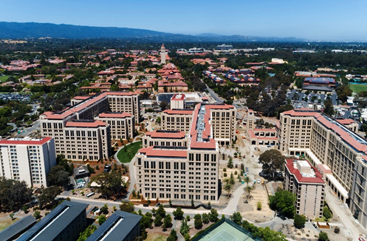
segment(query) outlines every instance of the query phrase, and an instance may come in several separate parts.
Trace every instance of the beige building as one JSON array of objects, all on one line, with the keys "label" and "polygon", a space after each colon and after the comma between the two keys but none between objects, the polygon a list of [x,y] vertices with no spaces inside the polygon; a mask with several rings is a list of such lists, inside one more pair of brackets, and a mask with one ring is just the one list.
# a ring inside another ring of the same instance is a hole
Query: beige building
[{"label": "beige building", "polygon": [[[219,142],[230,143],[234,137],[231,126],[235,121],[235,108],[230,105],[206,105],[198,104],[193,112],[190,129],[186,135],[183,130],[169,131],[161,131],[149,132],[143,139],[143,148],[139,150],[136,159],[137,186],[144,197],[153,199],[157,198],[167,200],[191,200],[205,202],[214,202],[218,201],[219,195]],[[218,131],[221,124],[225,125],[222,130]],[[218,121],[219,118],[223,118],[223,121]],[[215,138],[218,135],[218,143]]]},{"label": "beige building", "polygon": [[186,102],[185,94],[176,94],[174,95],[173,95],[170,101],[170,108],[173,109],[185,109],[186,107],[185,101]]},{"label": "beige building", "polygon": [[40,139],[8,139],[0,140],[0,176],[10,179],[21,181],[25,181],[29,186],[40,187],[47,187],[47,175],[50,170],[56,163],[55,143],[53,138],[49,137],[47,137]]},{"label": "beige building", "polygon": [[325,183],[320,172],[316,168],[312,167],[310,163],[306,160],[299,160],[287,159],[285,167],[285,180],[284,185],[285,189],[295,194],[296,196],[296,213],[301,215],[305,215],[308,219],[312,219],[322,217],[323,213],[324,199],[324,191]]},{"label": "beige building", "polygon": [[125,140],[130,139],[134,137],[134,129],[135,117],[130,114],[125,112],[121,113],[108,112],[108,113],[100,113],[96,119],[104,122],[110,125],[111,129],[111,139],[114,140],[127,139]]},{"label": "beige building", "polygon": [[186,133],[190,132],[189,131],[191,122],[194,110],[166,110],[162,112],[161,117],[161,129],[164,130],[176,130],[183,131]]},{"label": "beige building", "polygon": [[[139,96],[133,93],[121,92],[103,92],[98,95],[87,98],[76,98],[71,101],[75,104],[71,108],[56,112],[45,112],[40,116],[41,136],[51,136],[55,139],[56,153],[64,155],[67,159],[78,160],[92,160],[96,161],[104,158],[108,158],[111,153],[111,126],[106,123],[99,120],[94,120],[94,118],[106,118],[104,117],[97,117],[101,114],[111,112],[111,111],[126,116],[121,118],[127,120],[125,127],[130,124],[127,129],[122,126],[112,125],[115,137],[131,132],[134,128],[134,124],[126,114],[131,114],[137,123],[140,117]],[[109,117],[104,120],[108,121]]]},{"label": "beige building", "polygon": [[321,172],[326,183],[338,197],[342,201],[348,205],[355,218],[365,227],[367,227],[367,174],[367,141],[349,129],[352,128],[349,124],[344,125],[338,121],[336,121],[317,111],[304,110],[292,110],[281,113],[280,117],[279,142],[279,150],[287,155],[303,156],[309,159],[316,168]]}]

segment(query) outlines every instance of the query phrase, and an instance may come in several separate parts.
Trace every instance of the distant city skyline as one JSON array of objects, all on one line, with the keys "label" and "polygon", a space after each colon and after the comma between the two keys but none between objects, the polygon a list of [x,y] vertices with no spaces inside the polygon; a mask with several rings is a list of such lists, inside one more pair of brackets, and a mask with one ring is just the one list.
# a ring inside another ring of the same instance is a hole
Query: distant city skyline
[{"label": "distant city skyline", "polygon": [[287,0],[277,1],[270,0],[254,1],[240,0],[222,1],[216,0],[208,1],[204,0],[200,1],[189,0],[185,1],[171,1],[163,0],[155,2],[144,0],[136,1],[114,0],[105,1],[89,0],[82,0],[74,1],[70,0],[56,1],[36,0],[32,1],[20,0],[2,0],[2,7],[0,11],[0,21],[15,22],[31,22],[110,27],[122,27],[146,29],[171,33],[190,34],[195,35],[203,33],[211,33],[225,35],[237,35],[267,37],[292,37],[318,41],[367,41],[367,32],[363,25],[367,20],[365,12],[367,8],[367,2],[362,0],[348,1],[344,0],[302,1]]}]

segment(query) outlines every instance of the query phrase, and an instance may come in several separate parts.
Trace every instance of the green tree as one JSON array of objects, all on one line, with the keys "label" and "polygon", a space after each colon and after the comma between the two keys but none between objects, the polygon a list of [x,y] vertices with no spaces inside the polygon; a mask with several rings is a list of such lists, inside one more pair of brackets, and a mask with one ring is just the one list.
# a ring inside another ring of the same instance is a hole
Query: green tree
[{"label": "green tree", "polygon": [[186,233],[184,236],[185,241],[190,241],[190,237],[189,233]]},{"label": "green tree", "polygon": [[233,185],[235,184],[234,176],[233,173],[231,173],[229,181],[230,184]]},{"label": "green tree", "polygon": [[33,215],[35,219],[37,219],[41,218],[40,211],[38,210],[36,210]]},{"label": "green tree", "polygon": [[161,203],[161,206],[160,204],[156,213],[156,215],[160,215],[161,217],[165,217],[166,213],[166,212],[163,205]]},{"label": "green tree", "polygon": [[346,102],[348,98],[348,96],[351,96],[353,92],[349,87],[348,85],[341,85],[343,86],[339,86],[336,90],[337,96],[338,94],[338,99],[342,101],[342,102]]},{"label": "green tree", "polygon": [[232,157],[229,157],[229,159],[227,165],[228,168],[233,168],[233,162]]},{"label": "green tree", "polygon": [[319,235],[319,236],[318,240],[321,241],[329,241],[329,239],[327,233],[323,232],[322,231]]},{"label": "green tree", "polygon": [[128,212],[130,213],[134,211],[135,207],[133,203],[131,202],[126,201],[122,201],[122,204],[120,204],[120,210],[123,211]]},{"label": "green tree", "polygon": [[104,215],[100,215],[98,218],[98,224],[101,225],[106,221],[106,216]]},{"label": "green tree", "polygon": [[241,225],[242,221],[242,217],[240,213],[241,212],[234,212],[236,213],[232,213],[234,214],[230,216],[230,220],[231,220],[236,223],[236,224]]},{"label": "green tree", "polygon": [[274,175],[277,169],[283,169],[284,167],[285,162],[285,158],[279,151],[275,149],[270,149],[272,150],[268,150],[261,154],[259,158],[259,162],[263,164],[263,169],[267,170]]},{"label": "green tree", "polygon": [[289,218],[293,218],[295,213],[295,207],[296,195],[291,192],[284,190],[280,190],[275,193],[275,195],[270,195],[269,198],[269,205],[272,210],[276,210],[284,215]]},{"label": "green tree", "polygon": [[323,215],[328,221],[332,216],[332,214],[329,208],[327,207],[329,206],[324,206],[323,209]]},{"label": "green tree", "polygon": [[177,234],[175,230],[173,228],[170,233],[170,235],[167,239],[167,241],[176,241],[177,239]]},{"label": "green tree", "polygon": [[209,215],[207,213],[203,213],[202,216],[202,222],[205,224],[209,223]]},{"label": "green tree", "polygon": [[176,220],[182,220],[184,216],[184,213],[180,207],[177,207],[175,211],[173,211],[173,215]]},{"label": "green tree", "polygon": [[304,227],[306,221],[306,217],[303,215],[301,215],[295,214],[294,219],[294,226],[299,229]]},{"label": "green tree", "polygon": [[232,188],[233,188],[231,184],[227,183],[228,184],[225,184],[223,189],[227,192],[227,198],[231,197],[230,196],[230,192],[231,194]]},{"label": "green tree", "polygon": [[91,225],[87,227],[84,231],[79,234],[79,239],[78,237],[77,241],[83,241],[87,240],[90,235],[94,233],[94,232],[97,228],[97,226],[93,225]]},{"label": "green tree", "polygon": [[69,185],[70,180],[69,178],[69,174],[65,169],[63,166],[57,165],[53,167],[52,167],[50,171],[47,176],[48,181],[49,185],[55,185],[61,187],[65,187],[68,185]]},{"label": "green tree", "polygon": [[157,123],[161,123],[161,117],[157,117],[156,120]]},{"label": "green tree", "polygon": [[96,189],[107,199],[111,196],[117,196],[126,191],[126,185],[127,184],[122,181],[121,174],[117,171],[113,170],[110,172],[104,172],[100,174],[99,174],[93,178],[95,182],[99,185]]},{"label": "green tree", "polygon": [[211,209],[209,215],[209,220],[212,222],[217,222],[218,220],[218,213],[216,209]]},{"label": "green tree", "polygon": [[157,227],[162,225],[162,216],[161,216],[158,214],[156,214],[154,221],[154,225]]},{"label": "green tree", "polygon": [[250,186],[246,186],[244,189],[247,194],[246,198],[247,196],[247,200],[251,199],[252,195],[251,197],[251,191],[254,189]]},{"label": "green tree", "polygon": [[246,182],[247,186],[248,186],[250,182],[252,182],[251,178],[249,176],[245,176],[247,177],[244,177],[244,182]]},{"label": "green tree", "polygon": [[170,214],[167,214],[165,217],[163,222],[166,228],[168,228],[172,227],[172,218]]},{"label": "green tree", "polygon": [[106,203],[103,207],[101,207],[100,211],[102,212],[100,213],[107,214],[108,214],[108,207]]},{"label": "green tree", "polygon": [[334,112],[334,107],[333,109],[332,101],[328,99],[327,98],[324,102],[324,108],[323,112],[327,115],[331,117],[333,116]]},{"label": "green tree", "polygon": [[180,229],[180,233],[183,235],[184,235],[189,232],[190,228],[187,223],[187,220],[183,219],[185,220],[182,220]]},{"label": "green tree", "polygon": [[50,187],[43,189],[41,194],[38,196],[39,204],[41,208],[45,205],[51,202],[55,199],[55,197],[61,193],[61,189],[57,186],[50,186]]},{"label": "green tree", "polygon": [[195,218],[194,223],[195,229],[201,229],[203,225],[202,221],[201,216],[202,215],[199,214],[195,215]]}]

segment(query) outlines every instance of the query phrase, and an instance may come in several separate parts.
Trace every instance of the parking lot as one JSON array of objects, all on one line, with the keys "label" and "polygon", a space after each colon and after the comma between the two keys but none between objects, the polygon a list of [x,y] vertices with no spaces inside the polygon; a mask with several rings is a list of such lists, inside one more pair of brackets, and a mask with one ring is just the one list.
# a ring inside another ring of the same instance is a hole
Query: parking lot
[{"label": "parking lot", "polygon": [[338,105],[338,101],[336,92],[334,90],[331,92],[327,94],[323,93],[316,93],[308,91],[302,91],[294,89],[292,90],[287,92],[287,96],[286,94],[287,99],[291,100],[294,107],[297,108],[308,108],[310,104],[311,105],[316,104],[323,105],[325,100],[329,98],[332,102],[333,105]]}]

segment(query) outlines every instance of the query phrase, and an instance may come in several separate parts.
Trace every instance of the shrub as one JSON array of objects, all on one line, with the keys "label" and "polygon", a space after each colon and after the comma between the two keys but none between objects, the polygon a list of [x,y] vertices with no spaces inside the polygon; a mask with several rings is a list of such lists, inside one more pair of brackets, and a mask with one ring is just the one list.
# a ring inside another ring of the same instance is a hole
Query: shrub
[{"label": "shrub", "polygon": [[226,168],[223,168],[223,172],[226,172]]},{"label": "shrub", "polygon": [[234,173],[234,175],[237,175],[238,174],[236,170]]},{"label": "shrub", "polygon": [[334,233],[338,234],[340,231],[340,229],[337,225],[334,230]]},{"label": "shrub", "polygon": [[257,210],[261,211],[260,210],[262,209],[262,205],[261,201],[258,201],[257,204]]},{"label": "shrub", "polygon": [[294,217],[294,225],[296,228],[300,228],[304,227],[306,221],[306,217],[304,215],[300,215],[296,214]]},{"label": "shrub", "polygon": [[330,209],[329,210],[328,206],[324,206],[323,211],[323,215],[326,219],[330,219],[332,216]]},{"label": "shrub", "polygon": [[327,233],[323,232],[322,231],[319,235],[319,236],[318,240],[321,241],[329,241],[329,239]]},{"label": "shrub", "polygon": [[224,173],[224,177],[227,177],[227,173]]}]

